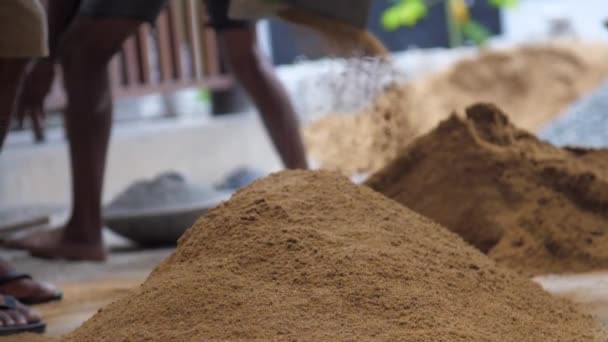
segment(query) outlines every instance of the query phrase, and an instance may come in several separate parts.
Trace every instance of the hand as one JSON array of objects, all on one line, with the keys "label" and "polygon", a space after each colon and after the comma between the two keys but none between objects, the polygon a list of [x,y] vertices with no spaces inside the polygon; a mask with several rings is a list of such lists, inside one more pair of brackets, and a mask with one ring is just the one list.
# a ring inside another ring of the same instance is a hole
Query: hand
[{"label": "hand", "polygon": [[42,59],[35,62],[26,75],[22,86],[22,90],[18,100],[17,112],[16,116],[18,125],[21,129],[27,116],[31,121],[33,126],[36,142],[44,141],[44,122],[45,116],[44,105],[44,101],[50,90],[54,80],[55,72],[55,66],[53,61],[48,59]]}]

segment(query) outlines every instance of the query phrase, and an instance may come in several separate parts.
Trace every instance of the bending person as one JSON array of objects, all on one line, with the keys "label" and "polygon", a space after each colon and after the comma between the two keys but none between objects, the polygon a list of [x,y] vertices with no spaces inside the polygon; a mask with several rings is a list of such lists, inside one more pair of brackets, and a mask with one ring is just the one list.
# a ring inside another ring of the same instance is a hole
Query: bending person
[{"label": "bending person", "polygon": [[[106,255],[102,239],[101,197],[108,145],[112,123],[112,101],[108,72],[108,65],[113,56],[120,50],[123,43],[142,23],[155,21],[166,0],[64,0],[49,2],[49,17],[51,56],[37,63],[27,80],[20,107],[21,115],[25,113],[42,116],[43,101],[52,83],[55,62],[61,64],[68,101],[66,112],[66,124],[69,143],[72,175],[72,214],[66,226],[60,230],[36,234],[12,243],[13,247],[26,249],[36,257],[105,261]],[[229,1],[221,0],[208,0],[206,4],[212,19],[212,26],[216,29],[227,60],[234,74],[251,96],[286,167],[291,168],[307,168],[306,159],[299,132],[296,116],[285,91],[275,76],[270,65],[264,60],[256,45],[255,29],[253,23],[229,20],[227,16]]]}]

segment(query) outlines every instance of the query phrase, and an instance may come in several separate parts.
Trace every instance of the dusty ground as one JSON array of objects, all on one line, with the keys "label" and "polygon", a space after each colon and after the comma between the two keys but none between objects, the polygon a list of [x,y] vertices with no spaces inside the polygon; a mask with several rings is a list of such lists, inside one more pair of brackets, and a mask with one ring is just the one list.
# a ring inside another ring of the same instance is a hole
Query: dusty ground
[{"label": "dusty ground", "polygon": [[[156,264],[170,253],[172,249],[146,250],[137,250],[118,244],[119,240],[110,238],[114,249],[108,262],[104,264],[94,263],[73,263],[55,262],[33,259],[20,252],[9,252],[9,256],[22,270],[35,275],[40,279],[51,281],[59,285],[66,295],[62,302],[43,305],[37,307],[43,314],[48,325],[47,332],[49,336],[60,336],[73,330],[90,317],[100,308],[120,298],[139,285]],[[608,271],[575,275],[545,276],[535,278],[547,291],[579,303],[584,311],[594,315],[608,327]],[[3,256],[8,254],[3,251]]]}]

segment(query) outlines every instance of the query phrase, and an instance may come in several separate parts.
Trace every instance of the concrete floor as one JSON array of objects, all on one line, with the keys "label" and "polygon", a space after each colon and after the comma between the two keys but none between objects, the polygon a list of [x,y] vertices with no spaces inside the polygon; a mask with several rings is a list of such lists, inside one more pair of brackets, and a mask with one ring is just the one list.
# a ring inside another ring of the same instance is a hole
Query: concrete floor
[{"label": "concrete floor", "polygon": [[103,263],[91,262],[79,262],[53,261],[31,258],[26,252],[20,251],[13,251],[1,250],[0,255],[6,258],[22,272],[28,273],[34,276],[38,279],[55,283],[62,283],[84,281],[92,281],[109,277],[145,276],[161,261],[172,252],[172,248],[146,249],[140,249],[133,247],[125,247],[121,246],[113,249],[107,262]]},{"label": "concrete floor", "polygon": [[131,275],[90,281],[68,282],[59,284],[64,292],[65,298],[60,302],[47,304],[37,307],[43,316],[47,326],[46,335],[55,337],[64,335],[74,330],[91,317],[101,308],[126,295],[144,281],[145,277],[141,276]]},{"label": "concrete floor", "polygon": [[[31,258],[27,252],[4,249],[0,251],[0,256],[11,263],[17,270],[31,275],[38,280],[50,282],[58,286],[65,293],[62,301],[35,307],[42,313],[47,324],[47,334],[51,336],[60,336],[73,330],[96,313],[98,309],[121,297],[142,283],[155,266],[171,253],[173,248],[144,249],[106,229],[104,233],[104,240],[110,253],[109,258],[105,263],[54,261]],[[50,213],[50,227],[60,227],[67,216],[66,211],[53,207],[26,207],[16,211],[0,210],[0,225],[26,217]],[[0,229],[0,238],[14,238],[19,236],[6,234]],[[29,233],[29,229],[20,233]]]},{"label": "concrete floor", "polygon": [[46,281],[56,284],[64,293],[64,299],[60,302],[41,305],[36,307],[43,315],[47,325],[47,334],[51,336],[60,336],[73,330],[96,313],[98,309],[112,302],[125,295],[142,283],[155,266],[172,252],[173,248],[147,249],[140,249],[123,239],[109,232],[105,232],[105,239],[110,249],[110,257],[106,263],[84,262],[50,261],[32,258],[25,252],[4,250],[0,252],[1,256],[8,259],[21,272],[25,272],[32,275],[37,279]]}]

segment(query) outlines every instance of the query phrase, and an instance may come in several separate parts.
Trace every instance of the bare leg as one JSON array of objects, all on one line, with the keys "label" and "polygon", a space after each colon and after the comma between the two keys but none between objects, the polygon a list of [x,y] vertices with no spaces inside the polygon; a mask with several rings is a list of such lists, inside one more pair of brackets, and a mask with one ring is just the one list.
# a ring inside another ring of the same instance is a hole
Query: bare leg
[{"label": "bare leg", "polygon": [[34,235],[13,244],[17,247],[28,249],[35,256],[49,258],[62,258],[74,260],[104,260],[106,255],[102,239],[102,227],[101,206],[103,181],[112,121],[112,101],[108,70],[108,64],[115,53],[119,51],[123,42],[141,25],[140,21],[123,18],[94,18],[79,16],[65,34],[58,51],[64,75],[64,81],[68,98],[68,105],[66,111],[66,125],[71,157],[73,204],[71,219],[62,231]]},{"label": "bare leg", "polygon": [[237,28],[225,30],[220,30],[219,35],[223,50],[233,73],[237,79],[243,86],[251,97],[261,115],[268,132],[286,168],[293,169],[307,169],[307,162],[305,152],[300,133],[296,114],[292,106],[286,91],[257,47],[255,28]]},{"label": "bare leg", "polygon": [[10,125],[12,115],[15,109],[16,101],[23,73],[28,63],[28,59],[14,58],[0,58],[0,142],[0,152]]},{"label": "bare leg", "polygon": [[[0,82],[1,86],[0,91],[0,152],[10,124],[12,114],[15,109],[16,101],[22,77],[28,63],[28,59],[10,59],[0,58]],[[37,282],[31,279],[26,278],[7,283],[0,286],[0,293],[19,298],[40,298],[51,297],[57,293],[57,289],[48,284]],[[20,324],[25,324],[29,321],[40,319],[39,315],[24,306],[19,305],[19,310],[10,312],[2,312],[3,317],[0,326]],[[15,271],[13,267],[4,260],[0,260],[0,277],[4,276]]]}]

